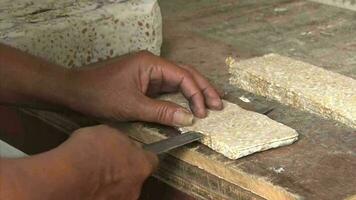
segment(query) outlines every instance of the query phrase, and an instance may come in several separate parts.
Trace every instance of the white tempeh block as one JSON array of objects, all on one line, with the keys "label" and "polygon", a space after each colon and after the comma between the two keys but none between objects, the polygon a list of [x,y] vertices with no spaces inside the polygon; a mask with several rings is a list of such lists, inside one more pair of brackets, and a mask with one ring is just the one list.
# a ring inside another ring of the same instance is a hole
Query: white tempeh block
[{"label": "white tempeh block", "polygon": [[278,101],[285,104],[317,114],[323,117],[339,121],[356,129],[356,80],[300,61],[274,54],[270,54],[264,56],[241,61],[242,62],[231,62],[231,60],[226,63],[230,66],[231,77],[230,82],[231,84],[255,94],[261,95]]},{"label": "white tempeh block", "polygon": [[118,0],[103,0],[99,1],[93,0],[63,0],[59,1],[53,0],[2,0],[0,3],[0,42],[5,43],[64,66],[69,67],[76,67],[135,51],[146,49],[158,55],[159,54],[162,41],[162,26],[160,10],[156,0],[131,0],[123,2]]},{"label": "white tempeh block", "polygon": [[[224,109],[221,111],[217,111],[209,110],[208,117],[203,119],[195,118],[195,123],[191,126],[179,128],[182,132],[193,131],[197,131],[207,136],[202,141],[203,144],[231,159],[236,159],[258,152],[273,148],[290,144],[298,139],[298,133],[293,129],[271,119],[264,115],[254,112],[245,110],[237,105],[224,100]],[[187,108],[189,107],[187,100],[181,94],[176,94],[174,95],[165,95],[159,98],[165,100],[172,101]]]}]

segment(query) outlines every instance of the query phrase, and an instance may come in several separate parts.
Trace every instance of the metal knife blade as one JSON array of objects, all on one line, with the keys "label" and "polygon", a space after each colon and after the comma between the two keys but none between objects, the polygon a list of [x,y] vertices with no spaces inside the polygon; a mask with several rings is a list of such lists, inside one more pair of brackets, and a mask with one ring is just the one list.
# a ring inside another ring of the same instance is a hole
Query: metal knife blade
[{"label": "metal knife blade", "polygon": [[156,154],[160,154],[179,147],[192,142],[202,139],[204,135],[198,132],[194,132],[192,131],[190,132],[184,133],[176,136],[170,137],[166,139],[156,142],[149,144],[144,145],[143,148]]}]

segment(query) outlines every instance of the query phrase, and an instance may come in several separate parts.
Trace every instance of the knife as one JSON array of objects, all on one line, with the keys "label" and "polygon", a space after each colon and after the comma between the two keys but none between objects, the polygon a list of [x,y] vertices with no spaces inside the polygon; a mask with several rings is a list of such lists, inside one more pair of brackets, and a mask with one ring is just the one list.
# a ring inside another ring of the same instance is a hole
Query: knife
[{"label": "knife", "polygon": [[[171,137],[168,138],[160,141],[149,144],[145,144],[143,147],[144,149],[152,152],[156,154],[161,154],[168,151],[179,147],[192,142],[202,139],[204,135],[198,132],[190,131],[185,133]],[[42,105],[26,104],[4,104],[0,103],[0,105],[9,106],[13,106],[19,108],[25,108],[41,110],[50,111],[60,112],[61,111],[69,111],[71,110],[67,110],[50,106],[47,107]]]},{"label": "knife", "polygon": [[191,131],[176,136],[170,137],[166,139],[156,142],[149,144],[144,145],[143,148],[148,151],[152,152],[156,154],[160,154],[168,151],[182,146],[189,143],[202,139],[204,135],[198,132]]}]

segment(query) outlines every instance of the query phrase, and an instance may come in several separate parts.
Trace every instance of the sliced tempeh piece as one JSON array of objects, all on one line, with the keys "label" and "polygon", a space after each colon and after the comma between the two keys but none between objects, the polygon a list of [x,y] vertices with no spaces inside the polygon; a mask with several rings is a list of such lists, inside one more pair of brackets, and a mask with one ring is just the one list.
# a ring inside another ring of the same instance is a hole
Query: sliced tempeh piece
[{"label": "sliced tempeh piece", "polygon": [[[203,134],[207,136],[203,139],[202,143],[208,146],[212,149],[231,159],[235,159],[257,152],[290,144],[297,140],[298,134],[295,130],[271,119],[264,115],[254,112],[245,110],[237,105],[224,100],[224,109],[221,111],[208,110],[208,117],[201,119],[196,118],[194,123],[192,126],[179,128],[182,132],[193,131],[201,132]],[[176,94],[174,95],[165,95],[159,98],[165,100],[172,101],[187,108],[189,107],[187,100],[181,94]]]},{"label": "sliced tempeh piece", "polygon": [[269,54],[264,56],[250,59],[239,62],[234,62],[227,58],[227,63],[230,67],[229,71],[231,74],[230,83],[238,87],[253,93],[277,100],[285,104],[317,114],[325,118],[334,119],[352,127],[356,129],[356,80],[300,61],[274,54]]}]

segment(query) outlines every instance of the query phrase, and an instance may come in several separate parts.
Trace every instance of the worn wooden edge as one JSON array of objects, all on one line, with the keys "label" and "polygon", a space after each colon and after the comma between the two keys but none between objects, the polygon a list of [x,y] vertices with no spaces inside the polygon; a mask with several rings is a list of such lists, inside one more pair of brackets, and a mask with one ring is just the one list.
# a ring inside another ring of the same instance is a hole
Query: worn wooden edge
[{"label": "worn wooden edge", "polygon": [[265,198],[262,198],[233,184],[227,182],[211,174],[209,174],[200,169],[182,161],[176,158],[171,155],[166,154],[162,160],[158,171],[153,175],[158,179],[174,187],[179,190],[183,191],[198,200],[213,200],[217,199],[222,200],[228,200],[232,199],[239,200],[262,200]]},{"label": "worn wooden edge", "polygon": [[[277,200],[298,200],[303,198],[296,194],[294,194],[286,190],[285,188],[275,185],[264,177],[260,177],[253,175],[247,173],[231,165],[222,162],[212,156],[205,155],[199,152],[194,148],[183,147],[183,148],[169,152],[169,154],[176,158],[199,168],[207,172],[236,185],[261,197],[266,199]],[[134,138],[143,143],[149,143],[157,141],[165,138],[165,136],[160,133],[158,129],[148,128],[141,123],[132,123],[130,124],[121,125],[120,128],[125,130],[125,132]]]}]

